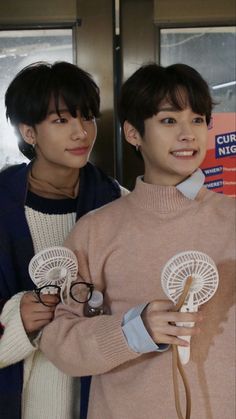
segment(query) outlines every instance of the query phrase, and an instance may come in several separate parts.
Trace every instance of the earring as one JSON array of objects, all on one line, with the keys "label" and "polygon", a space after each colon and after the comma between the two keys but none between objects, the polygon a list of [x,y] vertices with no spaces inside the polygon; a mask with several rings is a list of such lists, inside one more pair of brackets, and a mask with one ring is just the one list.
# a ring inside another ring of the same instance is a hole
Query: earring
[{"label": "earring", "polygon": [[136,144],[135,147],[137,153],[139,150],[139,146],[140,148],[139,144]]}]

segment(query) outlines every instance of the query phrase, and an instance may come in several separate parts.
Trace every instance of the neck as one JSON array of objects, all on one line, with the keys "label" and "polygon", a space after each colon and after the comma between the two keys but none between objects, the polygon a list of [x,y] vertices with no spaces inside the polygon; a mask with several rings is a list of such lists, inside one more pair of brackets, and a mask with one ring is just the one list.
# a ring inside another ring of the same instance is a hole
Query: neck
[{"label": "neck", "polygon": [[56,188],[72,187],[78,182],[79,178],[79,170],[77,167],[76,169],[72,168],[63,167],[55,165],[54,164],[54,168],[50,162],[50,167],[44,163],[39,163],[36,159],[32,166],[31,172],[33,177],[39,181],[46,182],[52,185]]},{"label": "neck", "polygon": [[39,165],[37,161],[35,161],[32,166],[31,172],[29,173],[28,180],[28,187],[30,191],[42,197],[52,199],[75,198],[78,196],[79,186],[79,169],[75,169],[59,167],[55,167],[55,171],[51,163],[49,168],[48,165],[44,164]]},{"label": "neck", "polygon": [[145,173],[143,179],[144,182],[149,184],[163,186],[176,186],[188,178],[190,176],[178,176],[169,178],[165,176],[151,176]]}]

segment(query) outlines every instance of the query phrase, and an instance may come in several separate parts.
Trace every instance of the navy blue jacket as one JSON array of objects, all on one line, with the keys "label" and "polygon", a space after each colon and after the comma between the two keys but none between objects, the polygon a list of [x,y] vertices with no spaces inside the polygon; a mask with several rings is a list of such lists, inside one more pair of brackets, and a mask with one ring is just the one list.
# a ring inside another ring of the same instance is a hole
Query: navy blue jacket
[{"label": "navy blue jacket", "polygon": [[[28,265],[34,254],[33,243],[25,215],[24,208],[27,192],[27,177],[31,164],[27,165],[23,164],[12,166],[4,170],[0,174],[0,312],[5,301],[20,291],[30,290],[35,287],[29,276],[28,269]],[[119,184],[90,163],[87,163],[85,167],[80,170],[80,188],[76,206],[77,219],[91,210],[99,207],[121,196]],[[21,397],[23,377],[23,364],[22,362],[0,369],[0,419],[21,419]],[[85,379],[83,388],[82,401],[85,401],[88,396],[88,383]],[[81,419],[86,416],[86,402],[82,407]]]}]

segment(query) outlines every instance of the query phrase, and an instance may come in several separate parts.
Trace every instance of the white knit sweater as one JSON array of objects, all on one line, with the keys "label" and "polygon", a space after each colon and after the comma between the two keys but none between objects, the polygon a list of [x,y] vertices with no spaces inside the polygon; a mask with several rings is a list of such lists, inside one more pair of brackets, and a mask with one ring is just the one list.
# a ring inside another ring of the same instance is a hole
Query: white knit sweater
[{"label": "white knit sweater", "polygon": [[[71,415],[72,379],[58,370],[37,348],[37,342],[31,342],[26,333],[22,323],[20,312],[20,303],[23,293],[21,292],[10,299],[5,305],[0,319],[5,326],[5,331],[1,339],[0,354],[0,367],[4,367],[24,359],[24,379],[22,401],[22,419],[69,419]],[[25,208],[26,215],[33,241],[35,254],[46,247],[63,244],[65,238],[71,229],[75,222],[75,213],[50,215],[41,213],[30,208]]]}]

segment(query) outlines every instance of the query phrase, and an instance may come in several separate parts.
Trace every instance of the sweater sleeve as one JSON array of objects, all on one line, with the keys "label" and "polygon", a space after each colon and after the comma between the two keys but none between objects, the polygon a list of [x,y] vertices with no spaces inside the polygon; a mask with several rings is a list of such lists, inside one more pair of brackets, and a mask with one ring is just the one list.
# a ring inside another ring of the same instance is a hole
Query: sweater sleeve
[{"label": "sweater sleeve", "polygon": [[124,363],[140,356],[140,354],[136,353],[130,349],[124,336],[121,326],[123,315],[102,315],[92,318],[87,318],[82,315],[79,307],[71,306],[60,304],[56,312],[56,317],[53,322],[46,326],[43,331],[40,344],[40,348],[45,354],[48,359],[59,369],[71,376],[81,376],[101,374],[107,372]]},{"label": "sweater sleeve", "polygon": [[31,343],[26,333],[21,319],[20,310],[20,302],[23,294],[22,292],[17,294],[7,301],[3,308],[0,318],[1,323],[4,327],[4,332],[0,340],[0,368],[3,368],[20,361],[27,357],[37,349]]},{"label": "sweater sleeve", "polygon": [[[41,339],[40,348],[50,360],[54,364],[65,373],[74,376],[81,376],[101,374],[110,370],[128,361],[136,358],[141,355],[130,349],[122,330],[122,322],[124,313],[118,313],[110,315],[102,315],[91,318],[88,318],[83,315],[83,304],[73,302],[68,305],[61,304],[57,307],[54,320],[44,328]],[[91,277],[89,262],[89,244],[88,217],[84,216],[75,226],[66,241],[65,245],[77,253],[80,277],[92,282],[100,291],[104,291],[104,285],[102,281],[101,274],[97,273],[96,279]]]}]

